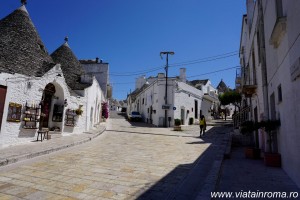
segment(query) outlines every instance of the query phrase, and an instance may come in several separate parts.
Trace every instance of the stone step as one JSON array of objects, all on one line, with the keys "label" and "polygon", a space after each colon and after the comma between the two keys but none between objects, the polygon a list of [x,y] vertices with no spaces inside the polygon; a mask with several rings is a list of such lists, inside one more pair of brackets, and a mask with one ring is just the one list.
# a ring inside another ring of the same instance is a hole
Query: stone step
[{"label": "stone step", "polygon": [[60,137],[62,137],[62,133],[61,132],[53,131],[49,131],[49,136],[52,137],[48,139],[62,138]]}]

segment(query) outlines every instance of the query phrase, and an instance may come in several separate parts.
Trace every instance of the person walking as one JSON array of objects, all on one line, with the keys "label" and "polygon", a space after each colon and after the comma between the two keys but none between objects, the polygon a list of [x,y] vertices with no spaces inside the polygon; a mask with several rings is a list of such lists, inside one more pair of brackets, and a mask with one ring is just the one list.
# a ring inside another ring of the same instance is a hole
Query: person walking
[{"label": "person walking", "polygon": [[203,135],[205,134],[206,126],[206,121],[204,115],[202,115],[201,114],[199,123],[200,127],[200,139],[202,136]]}]

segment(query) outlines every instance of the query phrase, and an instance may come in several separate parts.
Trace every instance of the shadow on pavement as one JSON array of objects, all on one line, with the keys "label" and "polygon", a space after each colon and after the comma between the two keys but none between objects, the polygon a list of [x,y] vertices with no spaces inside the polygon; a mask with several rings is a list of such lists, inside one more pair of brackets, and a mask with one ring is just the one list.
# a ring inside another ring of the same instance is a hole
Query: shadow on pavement
[{"label": "shadow on pavement", "polygon": [[157,135],[171,137],[189,137],[196,138],[193,136],[188,136],[180,135],[166,134],[152,133],[142,132],[128,131],[112,130],[105,130],[108,132],[118,132],[123,133],[121,132],[126,133],[140,134],[149,135]]},{"label": "shadow on pavement", "polygon": [[217,181],[217,176],[214,176],[219,172],[215,170],[213,172],[215,161],[221,158],[222,160],[225,149],[226,137],[224,134],[217,134],[225,131],[231,131],[231,129],[227,127],[214,127],[209,130],[203,138],[199,138],[199,141],[191,142],[186,144],[200,145],[206,143],[210,143],[210,145],[193,163],[185,164],[180,164],[177,166],[164,177],[152,186],[145,191],[140,193],[141,194],[136,194],[138,200],[159,199],[195,199],[204,186],[207,190],[207,184],[211,183],[210,184],[212,192],[216,188],[214,188]]},{"label": "shadow on pavement", "polygon": [[197,142],[189,142],[185,144],[202,144],[207,143],[203,141],[199,141]]}]

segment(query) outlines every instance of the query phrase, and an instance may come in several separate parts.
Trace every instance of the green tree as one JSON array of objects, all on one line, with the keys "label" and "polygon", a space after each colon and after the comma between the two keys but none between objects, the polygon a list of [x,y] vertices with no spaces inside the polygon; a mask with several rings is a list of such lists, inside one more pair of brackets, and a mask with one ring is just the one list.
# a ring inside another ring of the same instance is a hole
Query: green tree
[{"label": "green tree", "polygon": [[223,93],[219,95],[219,100],[221,104],[225,106],[230,104],[231,103],[240,109],[241,105],[241,101],[242,99],[241,94],[235,91],[236,90],[230,90],[232,91],[228,91]]}]

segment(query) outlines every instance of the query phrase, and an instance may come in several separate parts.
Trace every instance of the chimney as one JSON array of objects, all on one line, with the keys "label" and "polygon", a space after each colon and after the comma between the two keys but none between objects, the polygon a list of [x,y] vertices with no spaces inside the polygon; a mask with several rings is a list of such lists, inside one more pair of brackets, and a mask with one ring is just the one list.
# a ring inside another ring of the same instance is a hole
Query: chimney
[{"label": "chimney", "polygon": [[136,85],[135,89],[140,89],[146,82],[146,77],[147,76],[144,75],[140,76],[140,77],[136,79]]},{"label": "chimney", "polygon": [[97,56],[96,58],[96,63],[100,62],[99,61],[99,58]]},{"label": "chimney", "polygon": [[161,78],[165,78],[165,74],[163,73],[158,73],[158,76],[156,77]]},{"label": "chimney", "polygon": [[185,83],[186,83],[186,68],[180,68],[180,77],[179,75],[180,81],[181,81]]}]

